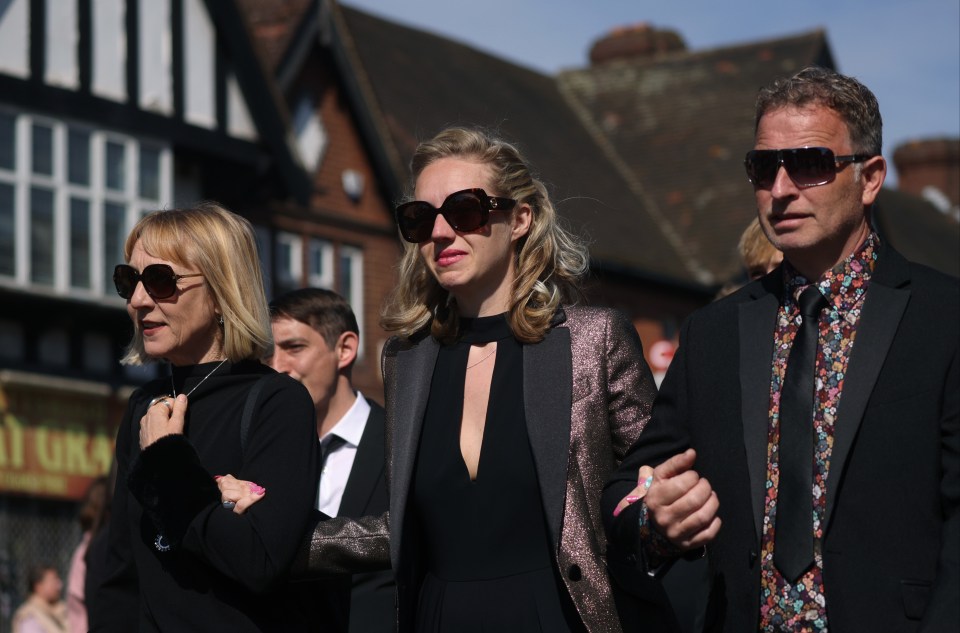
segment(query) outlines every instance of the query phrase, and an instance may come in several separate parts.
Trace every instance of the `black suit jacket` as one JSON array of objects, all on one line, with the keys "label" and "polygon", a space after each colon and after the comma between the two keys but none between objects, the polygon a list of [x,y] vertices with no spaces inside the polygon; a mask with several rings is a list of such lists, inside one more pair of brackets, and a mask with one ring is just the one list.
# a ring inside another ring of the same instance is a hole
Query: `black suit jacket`
[{"label": "black suit jacket", "polygon": [[[385,410],[375,402],[368,400],[371,409],[353,464],[337,516],[353,518],[383,514],[390,508],[385,476]],[[396,630],[395,587],[392,571],[354,574],[350,602],[349,633],[384,633]]]},{"label": "black suit jacket", "polygon": [[[884,245],[866,297],[838,409],[828,481],[823,549],[826,600],[830,631],[960,631],[960,433],[960,369],[958,365],[958,280],[909,262]],[[719,496],[723,525],[716,540],[708,548],[711,582],[705,629],[739,632],[757,629],[759,610],[759,546],[764,507],[768,414],[774,329],[783,289],[781,269],[692,315],[682,327],[679,348],[655,404],[651,421],[604,491],[604,508],[611,537],[635,562],[639,503],[612,520],[614,505],[634,487],[638,466],[659,463],[690,445],[699,451],[695,468],[710,481]]]}]

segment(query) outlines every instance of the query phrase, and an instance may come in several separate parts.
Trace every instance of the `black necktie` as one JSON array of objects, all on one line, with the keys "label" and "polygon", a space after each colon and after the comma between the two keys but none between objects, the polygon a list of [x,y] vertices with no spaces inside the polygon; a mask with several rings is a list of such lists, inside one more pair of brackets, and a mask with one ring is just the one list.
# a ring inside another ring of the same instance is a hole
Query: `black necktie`
[{"label": "black necktie", "polygon": [[331,453],[334,452],[348,442],[346,440],[338,435],[332,433],[321,442],[321,474],[325,468],[327,460]]},{"label": "black necktie", "polygon": [[814,376],[819,334],[819,312],[828,304],[815,284],[802,292],[798,304],[803,319],[792,344],[781,394],[779,410],[779,478],[775,530],[774,562],[784,578],[794,584],[814,561],[813,542],[813,446]]}]

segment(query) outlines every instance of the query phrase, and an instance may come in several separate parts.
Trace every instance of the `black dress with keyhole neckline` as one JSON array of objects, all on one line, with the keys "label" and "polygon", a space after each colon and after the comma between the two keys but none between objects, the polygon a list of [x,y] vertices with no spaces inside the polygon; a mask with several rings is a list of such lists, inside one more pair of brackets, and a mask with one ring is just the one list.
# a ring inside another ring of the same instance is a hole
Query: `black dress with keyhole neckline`
[{"label": "black dress with keyhole neckline", "polygon": [[[415,629],[423,633],[501,631],[525,633],[583,631],[582,624],[554,567],[538,479],[524,415],[522,346],[511,334],[505,315],[461,320],[461,335],[455,343],[440,347],[425,414],[413,481],[412,508],[419,530],[425,576],[421,586]],[[459,445],[469,347],[497,341],[497,348],[476,479],[471,480]]]}]

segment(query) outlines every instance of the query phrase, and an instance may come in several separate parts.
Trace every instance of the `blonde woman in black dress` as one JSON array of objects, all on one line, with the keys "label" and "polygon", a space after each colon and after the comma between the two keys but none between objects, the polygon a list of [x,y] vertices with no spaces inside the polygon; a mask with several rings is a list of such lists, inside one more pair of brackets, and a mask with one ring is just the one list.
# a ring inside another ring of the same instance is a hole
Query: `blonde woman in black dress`
[{"label": "blonde woman in black dress", "polygon": [[[476,129],[451,128],[420,144],[411,163],[415,184],[413,199],[397,208],[396,217],[405,248],[398,286],[384,309],[382,324],[394,333],[383,353],[391,502],[389,516],[345,523],[337,519],[317,525],[308,564],[315,572],[331,568],[333,561],[349,566],[352,555],[366,563],[386,554],[386,543],[376,537],[389,535],[389,556],[397,577],[400,632],[618,632],[623,629],[604,560],[606,546],[600,509],[601,486],[646,424],[656,390],[634,327],[617,311],[573,306],[589,258],[578,240],[560,227],[548,195],[515,147]],[[649,617],[665,617],[657,605]]]}]

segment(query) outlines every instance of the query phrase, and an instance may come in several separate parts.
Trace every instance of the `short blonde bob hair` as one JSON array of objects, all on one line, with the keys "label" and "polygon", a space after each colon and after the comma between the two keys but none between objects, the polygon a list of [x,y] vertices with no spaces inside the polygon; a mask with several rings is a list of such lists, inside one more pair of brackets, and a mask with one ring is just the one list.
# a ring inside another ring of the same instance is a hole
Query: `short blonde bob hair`
[{"label": "short blonde bob hair", "polygon": [[[223,319],[219,337],[225,357],[233,362],[249,359],[260,359],[269,347],[271,339],[270,321],[253,229],[247,220],[214,203],[206,202],[191,208],[155,211],[142,218],[127,237],[124,248],[125,261],[129,262],[135,245],[139,242],[144,250],[151,255],[200,272]],[[145,353],[142,332],[136,323],[134,334],[121,363],[131,365],[140,365],[157,361]]]},{"label": "short blonde bob hair", "polygon": [[[491,195],[511,198],[531,207],[531,224],[527,235],[518,240],[515,254],[517,275],[512,284],[508,321],[515,339],[525,343],[534,343],[543,339],[559,306],[580,298],[579,284],[589,268],[587,249],[579,239],[560,226],[556,212],[544,185],[532,175],[531,170],[517,148],[480,129],[451,127],[418,146],[410,163],[414,183],[427,166],[443,158],[457,158],[476,161],[489,166],[492,174]],[[455,301],[438,283],[422,260],[418,246],[404,241],[404,251],[399,267],[399,284],[387,298],[381,316],[381,326],[406,338],[429,325],[431,333],[440,340],[448,341],[456,338],[459,324]]]}]

